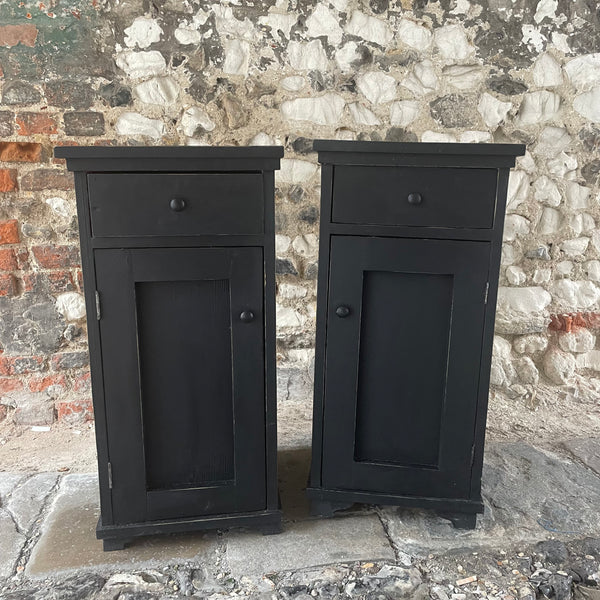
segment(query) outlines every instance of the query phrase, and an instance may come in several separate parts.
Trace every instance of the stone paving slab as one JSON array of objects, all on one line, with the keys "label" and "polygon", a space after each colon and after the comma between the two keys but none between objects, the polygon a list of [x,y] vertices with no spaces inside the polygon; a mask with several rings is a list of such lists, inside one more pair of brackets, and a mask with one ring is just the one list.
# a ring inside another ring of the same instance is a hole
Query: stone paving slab
[{"label": "stone paving slab", "polygon": [[563,444],[568,451],[577,459],[585,465],[600,475],[600,438],[581,438],[567,441]]},{"label": "stone paving slab", "polygon": [[10,511],[14,517],[17,524],[21,531],[28,532],[40,514],[43,505],[50,492],[57,482],[59,476],[55,473],[41,473],[30,477],[15,487],[12,492],[6,504],[6,509]]},{"label": "stone paving slab", "polygon": [[25,536],[18,532],[16,525],[11,515],[5,510],[0,507],[0,578],[8,577],[12,574],[17,560],[26,541]]},{"label": "stone paving slab", "polygon": [[556,455],[538,450],[523,443],[498,443],[487,445],[483,477],[483,494],[486,507],[484,515],[479,516],[477,528],[471,531],[455,530],[450,522],[437,516],[433,512],[417,510],[381,509],[393,541],[399,549],[415,555],[443,552],[449,549],[497,545],[501,542],[514,541],[536,541],[555,536],[597,536],[600,532],[600,479],[584,466],[563,459]]},{"label": "stone paving slab", "polygon": [[23,480],[30,475],[23,473],[10,473],[0,472],[0,506],[4,506],[7,502],[7,498],[19,482]]},{"label": "stone paving slab", "polygon": [[276,572],[349,561],[376,560],[394,560],[394,554],[379,518],[371,514],[358,517],[340,517],[328,519],[286,523],[284,532],[278,535],[266,536],[253,532],[230,532],[227,536],[227,546],[226,555],[233,577],[254,576]]},{"label": "stone paving slab", "polygon": [[98,484],[96,475],[80,475],[72,474],[63,478],[56,497],[42,526],[41,537],[34,548],[26,569],[26,575],[36,578],[58,573],[93,568],[100,571],[119,569],[147,568],[194,559],[202,563],[213,561],[218,538],[215,533],[193,534],[170,536],[156,536],[139,539],[123,551],[103,552],[101,541],[95,539],[95,530],[99,514]]}]

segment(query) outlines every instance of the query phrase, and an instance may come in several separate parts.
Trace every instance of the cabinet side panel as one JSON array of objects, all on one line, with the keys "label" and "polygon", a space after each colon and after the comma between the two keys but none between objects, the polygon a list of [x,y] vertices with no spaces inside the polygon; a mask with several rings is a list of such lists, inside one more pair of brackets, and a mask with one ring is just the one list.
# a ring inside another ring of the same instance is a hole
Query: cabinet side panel
[{"label": "cabinet side panel", "polygon": [[453,276],[448,274],[408,273],[376,271],[365,271],[363,275],[363,295],[361,321],[355,450],[355,459],[361,461],[437,468],[439,461],[441,418],[445,401],[446,380],[453,288]]},{"label": "cabinet side panel", "polygon": [[142,407],[146,464],[147,489],[173,489],[234,479],[234,463],[230,296],[228,280],[214,280],[136,282],[136,288]]}]

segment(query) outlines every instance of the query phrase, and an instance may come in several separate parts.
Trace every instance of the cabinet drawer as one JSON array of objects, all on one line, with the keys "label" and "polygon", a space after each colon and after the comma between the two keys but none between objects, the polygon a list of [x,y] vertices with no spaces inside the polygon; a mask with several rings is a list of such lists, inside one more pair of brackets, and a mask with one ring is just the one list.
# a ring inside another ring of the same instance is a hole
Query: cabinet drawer
[{"label": "cabinet drawer", "polygon": [[236,234],[263,234],[263,199],[262,176],[258,173],[214,174],[138,173],[121,174],[111,173],[93,173],[88,175],[88,181],[92,234],[97,237],[136,236],[170,236]]},{"label": "cabinet drawer", "polygon": [[492,228],[494,219],[497,177],[497,169],[472,168],[349,166],[335,166],[334,176],[332,222],[341,223],[456,228]]}]

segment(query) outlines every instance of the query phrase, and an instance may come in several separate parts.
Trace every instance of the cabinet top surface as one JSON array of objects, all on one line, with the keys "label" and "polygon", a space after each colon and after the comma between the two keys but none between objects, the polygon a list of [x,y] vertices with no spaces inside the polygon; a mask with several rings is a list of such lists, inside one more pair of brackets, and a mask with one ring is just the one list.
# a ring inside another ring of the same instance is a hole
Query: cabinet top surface
[{"label": "cabinet top surface", "polygon": [[451,155],[474,156],[519,156],[524,155],[526,146],[519,144],[434,143],[427,143],[409,142],[405,143],[393,142],[350,141],[328,140],[315,140],[313,145],[315,150],[320,152],[347,153],[390,154],[415,155]]},{"label": "cabinet top surface", "polygon": [[54,153],[57,158],[78,159],[169,159],[177,158],[188,159],[216,159],[220,158],[227,159],[266,159],[281,158],[283,154],[283,146],[249,146],[245,147],[227,146],[218,147],[200,146],[151,146],[147,147],[139,146],[130,147],[122,146],[78,146],[74,147],[60,146],[54,148]]}]

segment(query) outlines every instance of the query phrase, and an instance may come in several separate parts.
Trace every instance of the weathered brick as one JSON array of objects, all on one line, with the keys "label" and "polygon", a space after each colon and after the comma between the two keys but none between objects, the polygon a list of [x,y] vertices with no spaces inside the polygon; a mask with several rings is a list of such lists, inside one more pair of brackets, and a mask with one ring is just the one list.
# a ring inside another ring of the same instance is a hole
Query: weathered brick
[{"label": "weathered brick", "polygon": [[8,25],[0,26],[0,46],[7,47],[13,47],[21,44],[25,46],[34,47],[35,45],[38,33],[38,29],[32,24],[21,24],[19,25]]},{"label": "weathered brick", "polygon": [[29,112],[18,113],[16,118],[17,128],[17,134],[19,135],[26,136],[38,134],[56,134],[58,131],[57,121],[50,115],[45,113]]},{"label": "weathered brick", "polygon": [[40,279],[40,274],[33,272],[24,274],[21,278],[23,286],[23,291],[27,293],[37,291],[41,285],[39,285]]},{"label": "weathered brick", "polygon": [[40,372],[45,369],[45,365],[44,358],[40,356],[28,356],[20,357],[0,355],[0,375],[20,375],[29,373]]},{"label": "weathered brick", "polygon": [[[74,141],[67,140],[63,140],[54,144],[57,146],[79,146],[78,142]],[[53,158],[52,161],[55,164],[66,164],[66,159],[58,158]]]},{"label": "weathered brick", "polygon": [[15,116],[13,112],[7,111],[0,111],[0,137],[7,137],[13,134],[14,129],[14,125]]},{"label": "weathered brick", "polygon": [[53,169],[38,169],[28,173],[21,178],[21,189],[28,191],[42,191],[51,189],[62,190],[71,190],[73,187],[73,178],[69,173]]},{"label": "weathered brick", "polygon": [[101,112],[71,112],[64,114],[64,123],[66,135],[77,136],[94,136],[103,135],[105,131],[104,116]]},{"label": "weathered brick", "polygon": [[90,85],[84,83],[79,81],[77,82],[65,80],[61,80],[45,84],[45,94],[49,105],[64,108],[82,109],[89,108],[93,102],[94,96],[94,92]]},{"label": "weathered brick", "polygon": [[73,391],[81,393],[91,393],[91,376],[89,371],[76,378],[73,383]]},{"label": "weathered brick", "polygon": [[77,284],[80,290],[83,291],[84,289],[83,274],[81,270],[77,270],[76,275],[77,273]]},{"label": "weathered brick", "polygon": [[32,85],[22,81],[15,81],[4,85],[2,99],[2,103],[6,105],[27,105],[39,103],[41,100],[41,93]]},{"label": "weathered brick", "polygon": [[51,272],[47,274],[48,288],[50,292],[55,294],[69,291],[73,291],[75,287],[72,274],[70,271],[57,271],[55,272]]},{"label": "weathered brick", "polygon": [[87,398],[83,398],[79,400],[60,401],[55,404],[57,412],[58,421],[64,421],[70,423],[80,423],[93,420],[93,406],[91,400]]},{"label": "weathered brick", "polygon": [[80,265],[80,260],[78,247],[66,245],[44,245],[42,246],[33,246],[31,250],[37,262],[42,268],[51,269],[59,269],[67,267],[76,267]]},{"label": "weathered brick", "polygon": [[14,275],[10,274],[0,274],[0,297],[10,297],[18,295],[18,288],[17,281]]},{"label": "weathered brick", "polygon": [[85,351],[76,351],[74,352],[66,352],[53,355],[51,359],[52,368],[57,371],[62,370],[85,367],[89,364],[88,353]]},{"label": "weathered brick", "polygon": [[0,271],[12,271],[17,270],[18,266],[17,259],[14,249],[2,248],[4,249],[0,249]]},{"label": "weathered brick", "polygon": [[60,373],[32,378],[28,383],[29,389],[33,392],[40,392],[48,390],[51,387],[63,387],[63,392],[66,387],[66,380],[64,374]]},{"label": "weathered brick", "polygon": [[556,314],[551,314],[548,330],[560,332],[561,331],[569,333],[578,328],[600,329],[600,313],[596,312],[576,312],[578,313]]},{"label": "weathered brick", "polygon": [[0,142],[0,161],[9,162],[39,162],[41,159],[42,145],[38,143],[22,142]]},{"label": "weathered brick", "polygon": [[0,192],[7,192],[14,191],[18,190],[17,173],[16,169],[0,169]]},{"label": "weathered brick", "polygon": [[20,379],[16,378],[8,377],[0,377],[0,396],[8,394],[12,392],[21,391],[24,387],[23,383]]},{"label": "weathered brick", "polygon": [[18,269],[23,270],[29,268],[29,256],[28,252],[26,248],[16,248],[15,251]]},{"label": "weathered brick", "polygon": [[19,238],[18,223],[16,219],[12,219],[10,220],[6,220],[0,221],[0,245],[19,243]]}]

